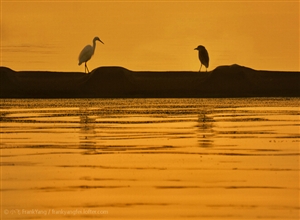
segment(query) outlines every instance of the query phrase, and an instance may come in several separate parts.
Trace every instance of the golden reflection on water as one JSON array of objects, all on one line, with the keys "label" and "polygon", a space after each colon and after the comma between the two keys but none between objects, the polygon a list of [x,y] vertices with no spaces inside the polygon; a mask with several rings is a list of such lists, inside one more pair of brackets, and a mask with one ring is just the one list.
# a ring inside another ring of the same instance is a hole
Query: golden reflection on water
[{"label": "golden reflection on water", "polygon": [[1,100],[1,185],[2,200],[1,219],[66,219],[70,217],[80,219],[102,218],[107,219],[291,219],[299,218],[299,114],[298,99],[260,99],[76,99],[54,100]]}]

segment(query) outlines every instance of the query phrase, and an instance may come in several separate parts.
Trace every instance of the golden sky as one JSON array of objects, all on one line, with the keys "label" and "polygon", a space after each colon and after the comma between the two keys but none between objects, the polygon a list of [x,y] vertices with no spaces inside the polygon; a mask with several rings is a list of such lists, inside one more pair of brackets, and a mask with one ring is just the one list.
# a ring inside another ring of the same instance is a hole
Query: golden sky
[{"label": "golden sky", "polygon": [[78,56],[82,48],[88,44],[92,44],[92,39],[97,35],[105,44],[97,44],[95,55],[88,63],[90,70],[100,66],[122,66],[131,70],[187,70],[198,71],[200,66],[197,53],[193,48],[204,44],[210,55],[209,71],[221,65],[238,64],[256,69],[271,70],[299,71],[299,1],[277,1],[273,0],[261,1],[183,1],[102,1],[98,0],[88,1],[67,0],[63,1],[31,0],[22,1],[6,0],[1,0],[1,66],[6,66],[16,70],[84,71],[84,66],[78,66]]}]

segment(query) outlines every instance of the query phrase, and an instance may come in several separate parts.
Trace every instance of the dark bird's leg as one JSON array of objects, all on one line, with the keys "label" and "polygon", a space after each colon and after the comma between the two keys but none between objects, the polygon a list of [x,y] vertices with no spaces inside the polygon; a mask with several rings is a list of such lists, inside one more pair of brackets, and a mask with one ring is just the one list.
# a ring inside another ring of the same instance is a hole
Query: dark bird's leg
[{"label": "dark bird's leg", "polygon": [[199,72],[201,72],[202,64],[202,62],[199,70]]}]

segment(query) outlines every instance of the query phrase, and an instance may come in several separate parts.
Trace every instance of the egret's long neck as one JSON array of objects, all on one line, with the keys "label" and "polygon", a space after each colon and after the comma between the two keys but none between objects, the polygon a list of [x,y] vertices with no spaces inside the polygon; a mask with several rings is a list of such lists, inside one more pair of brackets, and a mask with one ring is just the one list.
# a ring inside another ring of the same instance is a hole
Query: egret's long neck
[{"label": "egret's long neck", "polygon": [[93,53],[95,51],[96,45],[96,40],[93,40],[93,51],[94,49]]}]

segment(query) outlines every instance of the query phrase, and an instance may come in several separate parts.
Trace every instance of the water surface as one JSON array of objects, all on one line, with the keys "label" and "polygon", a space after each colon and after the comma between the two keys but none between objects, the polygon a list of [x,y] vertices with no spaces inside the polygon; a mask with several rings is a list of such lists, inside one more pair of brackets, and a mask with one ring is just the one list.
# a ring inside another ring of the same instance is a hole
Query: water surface
[{"label": "water surface", "polygon": [[249,98],[247,99],[43,99],[2,99],[0,111],[1,121],[1,167],[2,219],[77,219],[156,219],[299,219],[299,147],[300,137],[299,98]]}]

